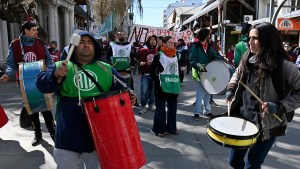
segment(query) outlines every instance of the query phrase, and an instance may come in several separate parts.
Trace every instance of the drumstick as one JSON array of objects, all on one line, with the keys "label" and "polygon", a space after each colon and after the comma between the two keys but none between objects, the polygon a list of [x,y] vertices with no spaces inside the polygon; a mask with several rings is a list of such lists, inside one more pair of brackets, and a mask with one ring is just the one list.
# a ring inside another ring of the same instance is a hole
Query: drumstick
[{"label": "drumstick", "polygon": [[71,45],[67,56],[66,61],[69,61],[75,47],[76,46],[78,46],[80,42],[81,38],[81,36],[75,33],[73,34],[72,35],[70,39],[70,43]]},{"label": "drumstick", "polygon": [[226,102],[229,104],[227,104],[228,108],[228,116],[230,116],[230,101]]},{"label": "drumstick", "polygon": [[[75,33],[73,34],[72,35],[70,39],[70,44],[71,44],[70,48],[68,52],[68,54],[66,58],[66,61],[69,61],[75,47],[76,46],[78,46],[80,42],[81,38],[81,36]],[[57,83],[60,83],[62,79],[62,77],[59,77]]]},{"label": "drumstick", "polygon": [[[243,85],[252,95],[253,96],[261,103],[259,104],[263,104],[263,102],[250,88],[243,83],[244,82],[239,81],[239,83]],[[282,122],[282,120],[275,114],[271,114],[280,122]]]},{"label": "drumstick", "polygon": [[206,71],[206,69],[199,63],[197,63],[197,66],[201,68],[199,69],[202,69],[202,71]]}]

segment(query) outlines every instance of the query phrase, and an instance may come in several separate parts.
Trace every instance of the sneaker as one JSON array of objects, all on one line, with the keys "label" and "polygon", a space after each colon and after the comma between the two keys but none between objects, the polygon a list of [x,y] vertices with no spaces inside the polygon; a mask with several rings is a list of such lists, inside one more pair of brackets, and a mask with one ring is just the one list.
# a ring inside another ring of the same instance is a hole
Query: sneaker
[{"label": "sneaker", "polygon": [[35,134],[35,136],[32,142],[32,146],[37,146],[40,142],[42,138],[42,134]]},{"label": "sneaker", "polygon": [[191,105],[194,106],[196,105],[196,101]]},{"label": "sneaker", "polygon": [[201,120],[200,119],[200,118],[199,114],[194,114],[193,119],[197,121]]},{"label": "sneaker", "polygon": [[137,102],[133,105],[136,107],[140,107],[139,103]]},{"label": "sneaker", "polygon": [[214,117],[215,116],[211,113],[208,113],[206,114],[203,115],[209,118],[209,119]]},{"label": "sneaker", "polygon": [[163,138],[164,136],[164,134],[162,133],[155,133],[156,136]]},{"label": "sneaker", "polygon": [[156,109],[156,107],[152,104],[147,107],[152,111],[155,111]]},{"label": "sneaker", "polygon": [[140,109],[139,114],[144,114],[147,110],[145,106],[142,106]]},{"label": "sneaker", "polygon": [[54,134],[50,134],[51,137],[54,142]]},{"label": "sneaker", "polygon": [[210,102],[211,105],[216,106],[218,105],[212,100]]}]

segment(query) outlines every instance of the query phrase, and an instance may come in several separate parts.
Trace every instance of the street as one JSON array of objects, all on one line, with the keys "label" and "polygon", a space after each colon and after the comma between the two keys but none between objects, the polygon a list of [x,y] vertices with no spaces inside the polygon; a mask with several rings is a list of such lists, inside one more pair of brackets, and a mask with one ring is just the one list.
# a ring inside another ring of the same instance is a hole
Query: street
[{"label": "street", "polygon": [[[226,169],[231,167],[227,164],[228,152],[228,148],[223,147],[210,140],[206,134],[207,124],[207,118],[201,117],[200,121],[194,121],[192,117],[194,108],[192,104],[195,100],[195,83],[192,78],[190,73],[185,78],[178,101],[177,124],[179,135],[168,135],[163,138],[158,137],[151,131],[153,122],[154,112],[148,111],[141,115],[137,114],[139,109],[134,107],[134,112],[141,138],[147,161],[143,169]],[[42,115],[39,116],[42,124],[43,138],[41,144],[35,147],[30,145],[34,135],[34,131],[30,128],[24,129],[19,127],[19,116],[22,105],[22,101],[20,91],[15,82],[9,82],[7,83],[0,83],[0,102],[4,109],[9,119],[8,124],[0,129],[0,169],[54,169],[56,165],[53,159],[52,154],[54,144],[46,128]],[[285,136],[277,138],[275,143],[268,155],[264,163],[262,168],[269,169],[295,169],[300,168],[300,114],[300,109],[297,109],[293,120],[289,125]],[[227,112],[227,107],[224,96],[215,95],[214,100],[219,106],[212,106],[212,113],[217,114],[221,114]],[[134,75],[135,91],[137,95],[140,104],[140,75]]]}]

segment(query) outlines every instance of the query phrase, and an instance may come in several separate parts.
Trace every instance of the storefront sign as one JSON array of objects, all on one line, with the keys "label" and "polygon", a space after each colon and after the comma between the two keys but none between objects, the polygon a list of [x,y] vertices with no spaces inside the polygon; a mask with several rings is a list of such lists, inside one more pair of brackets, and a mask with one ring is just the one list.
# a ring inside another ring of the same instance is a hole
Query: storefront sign
[{"label": "storefront sign", "polygon": [[300,30],[300,21],[299,19],[287,18],[278,18],[278,30]]},{"label": "storefront sign", "polygon": [[170,31],[166,29],[158,27],[153,27],[141,25],[133,25],[131,32],[128,39],[130,43],[132,43],[138,40],[138,41],[142,42],[146,42],[147,38],[148,37],[153,35],[160,36],[171,36],[175,39],[173,40],[176,41],[181,38],[184,39],[185,42],[192,42],[194,37],[193,33],[190,29],[184,30],[186,31],[178,32]]}]

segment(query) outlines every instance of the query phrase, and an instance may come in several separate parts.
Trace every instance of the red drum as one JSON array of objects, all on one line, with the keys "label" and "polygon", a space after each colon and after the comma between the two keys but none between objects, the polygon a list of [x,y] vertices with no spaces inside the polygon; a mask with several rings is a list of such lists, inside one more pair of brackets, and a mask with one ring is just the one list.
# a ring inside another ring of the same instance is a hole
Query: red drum
[{"label": "red drum", "polygon": [[2,106],[0,104],[0,128],[1,128],[8,122],[8,118]]},{"label": "red drum", "polygon": [[120,90],[106,92],[96,97],[85,99],[83,101],[84,110],[86,114],[95,145],[96,150],[100,163],[102,169],[137,169],[143,166],[146,162],[144,151],[141,142],[139,133],[132,108],[128,89],[124,90]]}]

